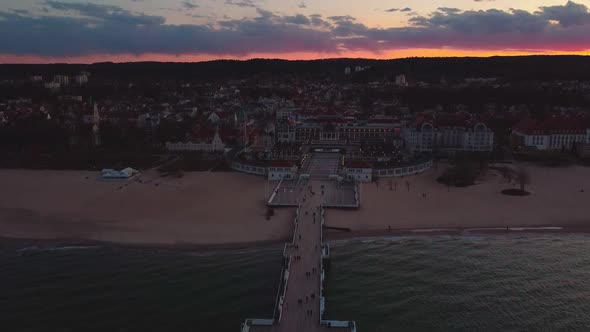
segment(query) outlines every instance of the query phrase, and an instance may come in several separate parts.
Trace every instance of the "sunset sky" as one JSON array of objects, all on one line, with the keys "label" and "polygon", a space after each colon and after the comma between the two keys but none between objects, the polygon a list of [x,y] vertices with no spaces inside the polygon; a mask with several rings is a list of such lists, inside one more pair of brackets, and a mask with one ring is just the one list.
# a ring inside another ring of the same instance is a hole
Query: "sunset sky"
[{"label": "sunset sky", "polygon": [[361,0],[103,0],[0,0],[0,63],[19,63],[127,61],[198,61],[216,59],[280,58],[287,59],[308,59],[342,57],[393,58],[416,56],[474,56],[540,54],[590,54],[590,0],[565,1],[561,0]]}]

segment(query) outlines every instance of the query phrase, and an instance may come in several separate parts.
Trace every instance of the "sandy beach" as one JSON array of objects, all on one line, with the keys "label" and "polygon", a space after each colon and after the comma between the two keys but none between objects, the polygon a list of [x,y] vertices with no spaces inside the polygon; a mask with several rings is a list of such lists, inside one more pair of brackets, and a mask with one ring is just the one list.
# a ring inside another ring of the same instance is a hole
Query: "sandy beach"
[{"label": "sandy beach", "polygon": [[[475,228],[494,228],[544,226],[556,226],[575,229],[590,229],[590,168],[575,166],[564,168],[550,168],[526,165],[531,178],[531,184],[526,186],[527,191],[532,192],[530,196],[517,197],[504,195],[500,191],[514,187],[498,173],[492,170],[476,185],[464,188],[449,188],[445,185],[437,183],[436,178],[444,171],[445,166],[430,170],[420,175],[392,180],[398,187],[390,190],[388,179],[382,179],[377,183],[363,184],[361,191],[362,201],[361,208],[356,211],[335,210],[331,212],[327,224],[331,226],[350,228],[353,232],[366,233],[390,229],[397,230],[431,229],[435,232],[452,232],[456,230],[467,230]],[[410,184],[409,192],[406,184],[407,180]]]},{"label": "sandy beach", "polygon": [[[97,180],[97,172],[56,171],[0,170],[0,237],[9,238],[55,240],[60,239],[92,240],[131,244],[190,246],[224,246],[285,241],[290,235],[294,208],[276,209],[271,221],[266,219],[265,194],[268,185],[264,178],[237,173],[187,173],[182,179],[157,177],[149,172],[130,182],[105,182]],[[566,168],[547,168],[527,166],[532,182],[527,188],[533,194],[525,197],[512,197],[501,194],[501,190],[514,187],[492,171],[477,185],[465,188],[449,188],[434,181],[445,167],[441,166],[420,175],[403,178],[391,178],[397,185],[394,191],[389,189],[389,179],[362,185],[362,201],[360,210],[328,210],[327,225],[350,228],[353,233],[335,233],[336,237],[360,235],[376,235],[402,231],[414,234],[450,233],[481,228],[505,229],[505,227],[555,226],[573,230],[590,230],[590,169],[578,166]],[[411,184],[407,191],[406,181]]]},{"label": "sandy beach", "polygon": [[293,211],[289,209],[276,211],[271,220],[266,220],[265,191],[266,182],[264,178],[235,173],[188,173],[181,179],[158,177],[154,174],[143,174],[137,179],[143,182],[105,182],[97,180],[98,172],[56,171],[0,170],[0,237],[38,239],[81,239],[135,244],[178,245],[194,244],[203,245],[248,243],[255,241],[281,241],[287,238],[292,227],[291,223]]}]

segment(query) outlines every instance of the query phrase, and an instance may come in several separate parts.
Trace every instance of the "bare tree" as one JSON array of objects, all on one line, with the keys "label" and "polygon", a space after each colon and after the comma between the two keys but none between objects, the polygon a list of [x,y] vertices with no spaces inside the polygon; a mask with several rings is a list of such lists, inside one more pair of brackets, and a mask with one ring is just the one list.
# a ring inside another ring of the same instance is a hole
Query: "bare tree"
[{"label": "bare tree", "polygon": [[519,184],[520,186],[520,190],[524,192],[525,191],[525,187],[526,185],[531,183],[531,180],[530,175],[527,170],[523,167],[519,167],[514,171],[516,180]]}]

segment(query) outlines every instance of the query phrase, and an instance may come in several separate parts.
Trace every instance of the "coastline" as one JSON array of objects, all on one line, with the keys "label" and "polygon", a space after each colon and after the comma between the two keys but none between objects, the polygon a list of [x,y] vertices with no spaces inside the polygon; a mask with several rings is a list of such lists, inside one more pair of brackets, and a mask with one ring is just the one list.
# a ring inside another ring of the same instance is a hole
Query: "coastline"
[{"label": "coastline", "polygon": [[[226,251],[277,248],[281,248],[289,239],[235,243],[209,244],[177,243],[173,244],[151,243],[130,243],[68,238],[44,239],[4,237],[0,237],[0,248],[18,247],[19,249],[31,247],[52,248],[68,248],[108,247],[132,249],[158,250],[184,252],[199,252]],[[371,230],[346,232],[340,231],[327,231],[326,236],[329,241],[341,241],[367,239],[381,239],[391,237],[421,237],[454,236],[458,237],[467,236],[516,236],[520,236],[544,234],[554,235],[573,234],[590,235],[590,227],[582,226],[558,226],[538,225],[540,226],[509,227],[509,231],[497,227],[465,228],[467,229],[454,228],[439,229],[435,228],[413,229]]]},{"label": "coastline", "polygon": [[78,247],[82,248],[89,247],[105,247],[154,250],[189,252],[202,252],[249,249],[280,247],[289,239],[284,239],[285,242],[278,240],[263,241],[236,243],[214,244],[202,244],[180,243],[171,244],[153,243],[131,243],[93,240],[85,239],[64,238],[46,239],[4,237],[0,236],[0,248],[16,247],[20,248],[27,247],[56,248],[61,248]]},{"label": "coastline", "polygon": [[529,225],[521,227],[515,226],[510,226],[507,233],[505,228],[493,227],[463,228],[443,228],[398,229],[386,230],[372,230],[345,232],[335,232],[331,231],[327,233],[328,240],[343,240],[367,238],[385,238],[390,236],[409,237],[448,236],[494,235],[515,235],[538,234],[590,234],[590,227],[582,226],[552,226],[546,225],[532,226]]},{"label": "coastline", "polygon": [[[270,221],[266,217],[265,195],[275,187],[264,178],[238,173],[189,172],[181,179],[159,177],[156,173],[144,172],[133,181],[111,182],[97,181],[97,172],[57,171],[0,170],[0,237],[0,244],[18,241],[26,243],[119,245],[129,247],[200,251],[249,248],[281,245],[290,239],[293,226],[294,208],[276,208]],[[464,188],[449,188],[436,182],[436,178],[445,168],[441,167],[414,176],[386,179],[361,185],[361,206],[358,210],[328,209],[326,226],[350,229],[350,233],[326,230],[326,238],[335,240],[366,237],[495,234],[505,234],[508,225],[510,234],[549,232],[558,233],[590,233],[590,191],[579,190],[590,187],[590,168],[576,166],[555,169],[527,165],[533,181],[526,189],[534,194],[524,197],[512,197],[501,194],[502,190],[514,186],[492,170],[476,185]]]}]

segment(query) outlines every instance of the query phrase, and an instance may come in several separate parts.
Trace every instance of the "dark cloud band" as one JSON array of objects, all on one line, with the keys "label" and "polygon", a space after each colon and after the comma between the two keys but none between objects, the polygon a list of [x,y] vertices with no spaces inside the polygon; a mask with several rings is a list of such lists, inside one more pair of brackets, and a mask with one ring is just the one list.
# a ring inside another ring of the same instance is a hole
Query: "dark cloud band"
[{"label": "dark cloud band", "polygon": [[[46,14],[37,16],[25,11],[0,12],[0,54],[55,57],[100,54],[203,54],[244,56],[254,53],[273,53],[312,52],[336,54],[348,51],[368,51],[372,52],[408,48],[446,48],[496,50],[502,49],[536,51],[544,50],[577,51],[590,49],[590,13],[585,5],[571,2],[561,6],[540,7],[536,12],[513,10],[462,11],[456,8],[441,7],[429,16],[411,16],[408,27],[396,28],[372,28],[360,23],[353,16],[332,16],[324,19],[321,15],[280,15],[257,8],[257,17],[251,18],[222,20],[213,25],[167,25],[164,17],[133,13],[120,7],[87,3],[68,3],[55,0],[45,1]],[[233,5],[254,5],[254,1],[227,1]],[[197,2],[185,1],[196,6]]]}]

